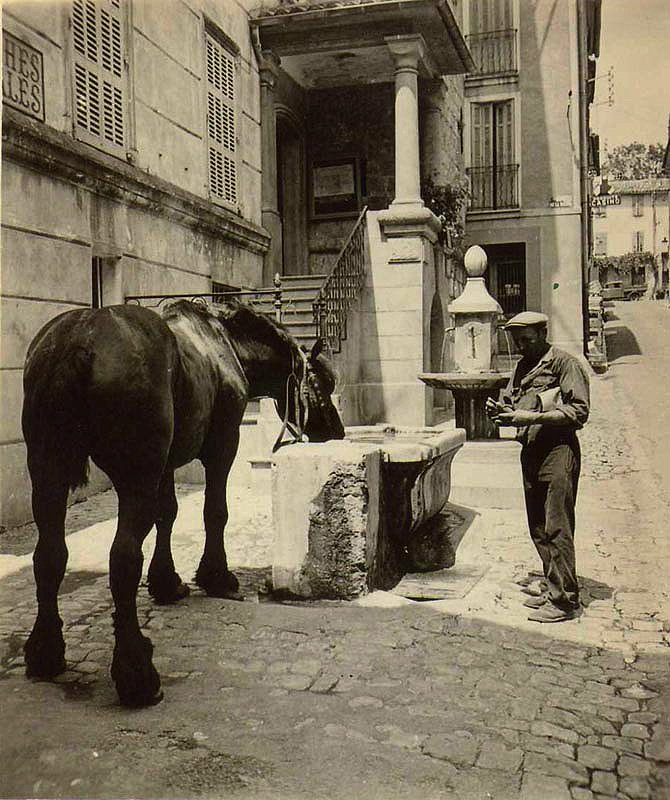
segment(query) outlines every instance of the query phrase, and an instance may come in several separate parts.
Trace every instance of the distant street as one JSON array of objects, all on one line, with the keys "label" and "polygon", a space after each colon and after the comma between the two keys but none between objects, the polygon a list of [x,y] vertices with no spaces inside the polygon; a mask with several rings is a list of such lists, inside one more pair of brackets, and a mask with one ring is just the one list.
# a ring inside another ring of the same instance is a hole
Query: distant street
[{"label": "distant street", "polygon": [[[619,393],[627,399],[642,441],[642,445],[649,457],[652,470],[655,474],[667,500],[670,496],[670,380],[670,309],[666,301],[641,301],[637,302],[617,302],[611,312],[607,335],[610,377],[615,380]],[[622,425],[630,424],[631,420],[623,419]]]}]

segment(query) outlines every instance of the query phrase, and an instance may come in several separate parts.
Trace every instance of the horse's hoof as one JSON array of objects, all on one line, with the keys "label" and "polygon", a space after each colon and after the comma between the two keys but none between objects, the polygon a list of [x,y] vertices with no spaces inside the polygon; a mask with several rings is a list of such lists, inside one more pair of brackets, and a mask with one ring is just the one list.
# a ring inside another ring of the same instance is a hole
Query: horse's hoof
[{"label": "horse's hoof", "polygon": [[190,595],[190,589],[188,585],[181,581],[178,575],[175,574],[176,580],[161,584],[159,581],[149,581],[148,591],[156,604],[169,604],[185,598]]},{"label": "horse's hoof", "polygon": [[26,667],[26,676],[42,679],[52,679],[66,670],[65,651],[65,643],[61,633],[62,623],[59,623],[50,628],[44,625],[36,624],[24,646],[24,652]]},{"label": "horse's hoof", "polygon": [[123,706],[136,708],[154,705],[161,701],[163,696],[160,686],[160,678],[151,660],[153,646],[150,640],[140,634],[129,638],[120,637],[117,632],[117,640],[115,646],[111,670],[111,675],[116,687],[120,702]]},{"label": "horse's hoof", "polygon": [[198,568],[195,578],[196,583],[210,596],[220,598],[238,600],[244,600],[244,596],[239,591],[239,582],[235,574],[228,570],[208,569],[201,564]]}]

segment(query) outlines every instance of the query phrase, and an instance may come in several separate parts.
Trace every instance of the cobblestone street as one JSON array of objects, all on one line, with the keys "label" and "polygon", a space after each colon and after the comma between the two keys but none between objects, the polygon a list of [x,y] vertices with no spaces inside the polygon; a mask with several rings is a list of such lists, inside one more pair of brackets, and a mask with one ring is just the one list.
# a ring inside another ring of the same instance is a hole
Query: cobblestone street
[{"label": "cobblestone street", "polygon": [[[114,496],[110,491],[72,507],[69,516],[69,570],[60,593],[68,670],[53,683],[25,680],[22,650],[36,610],[30,555],[34,534],[30,526],[9,532],[0,562],[1,654],[3,797],[213,797],[337,800],[350,797],[482,800],[589,800],[615,798],[667,800],[670,796],[670,549],[667,536],[668,500],[633,425],[621,425],[621,419],[634,420],[615,371],[592,378],[593,413],[581,436],[584,463],[578,506],[577,557],[585,609],[580,619],[543,627],[527,620],[520,587],[538,568],[522,510],[481,509],[458,549],[453,583],[463,588],[448,599],[419,603],[378,591],[358,602],[272,602],[264,592],[269,572],[272,525],[269,499],[239,488],[232,499],[226,550],[248,597],[244,604],[208,598],[197,589],[179,605],[155,606],[142,586],[137,599],[144,632],[151,636],[165,693],[164,702],[138,712],[120,708],[109,673],[112,652],[111,603],[106,572],[107,551],[114,531]],[[176,568],[190,582],[202,548],[201,491],[182,485],[174,547]]]}]

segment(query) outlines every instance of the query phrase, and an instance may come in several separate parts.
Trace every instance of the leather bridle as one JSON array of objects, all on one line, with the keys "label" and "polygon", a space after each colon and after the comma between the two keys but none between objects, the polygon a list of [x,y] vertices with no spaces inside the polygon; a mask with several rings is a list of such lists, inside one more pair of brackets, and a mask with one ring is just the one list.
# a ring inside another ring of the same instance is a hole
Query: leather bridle
[{"label": "leather bridle", "polygon": [[[302,350],[298,348],[298,352],[303,362],[302,377],[296,374],[296,359],[292,355],[292,368],[286,380],[285,399],[285,412],[281,428],[272,449],[273,454],[283,445],[309,441],[304,433],[309,417],[309,397],[308,378],[309,366],[307,357]],[[289,415],[291,388],[293,392],[294,407],[296,411],[296,423],[289,421]],[[282,441],[284,435],[287,430],[294,438],[286,442]]]}]

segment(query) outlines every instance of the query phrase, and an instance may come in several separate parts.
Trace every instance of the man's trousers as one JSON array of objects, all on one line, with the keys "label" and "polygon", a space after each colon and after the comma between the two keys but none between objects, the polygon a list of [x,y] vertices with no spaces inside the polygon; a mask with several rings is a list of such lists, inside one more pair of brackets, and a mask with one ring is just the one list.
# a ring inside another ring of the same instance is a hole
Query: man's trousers
[{"label": "man's trousers", "polygon": [[523,447],[521,456],[526,508],[530,534],[543,564],[543,569],[550,600],[555,605],[565,610],[576,609],[579,605],[579,590],[576,570],[574,540],[575,518],[575,505],[580,467],[580,450],[576,436],[569,441],[550,444],[532,443]]}]

